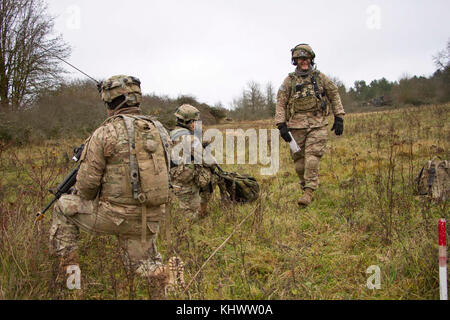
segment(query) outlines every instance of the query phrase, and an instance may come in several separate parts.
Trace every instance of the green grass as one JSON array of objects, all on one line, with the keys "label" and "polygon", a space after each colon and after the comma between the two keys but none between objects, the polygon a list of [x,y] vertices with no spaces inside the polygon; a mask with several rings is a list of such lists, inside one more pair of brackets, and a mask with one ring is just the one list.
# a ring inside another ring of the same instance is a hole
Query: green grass
[{"label": "green grass", "polygon": [[[319,189],[311,206],[300,210],[296,203],[301,194],[287,144],[280,142],[280,170],[276,176],[260,176],[258,166],[232,165],[223,168],[253,175],[259,180],[262,198],[251,204],[231,206],[220,203],[218,191],[209,206],[210,215],[194,225],[178,214],[176,201],[172,202],[170,225],[162,224],[158,240],[158,247],[165,260],[177,253],[186,263],[185,278],[188,283],[215,249],[220,246],[250,212],[254,212],[207,264],[184,295],[179,293],[172,298],[191,299],[438,299],[437,218],[449,218],[448,203],[429,202],[413,196],[414,180],[424,162],[436,155],[449,160],[449,124],[450,104],[383,112],[348,115],[345,120],[345,131],[343,137],[330,136],[327,152],[321,161]],[[83,141],[60,140],[22,148],[10,147],[2,152],[0,158],[0,299],[52,299],[57,297],[51,287],[50,261],[48,257],[48,232],[51,217],[38,224],[33,224],[33,215],[50,199],[45,189],[55,186],[70,169],[71,165],[65,161],[64,153],[71,154],[72,148]],[[64,298],[87,299],[150,299],[145,282],[127,276],[121,264],[116,239],[82,234],[80,246],[83,292],[77,295],[68,292]],[[381,290],[368,290],[366,268],[377,264],[381,270]],[[271,120],[220,125],[219,129],[242,127],[273,128]]]}]

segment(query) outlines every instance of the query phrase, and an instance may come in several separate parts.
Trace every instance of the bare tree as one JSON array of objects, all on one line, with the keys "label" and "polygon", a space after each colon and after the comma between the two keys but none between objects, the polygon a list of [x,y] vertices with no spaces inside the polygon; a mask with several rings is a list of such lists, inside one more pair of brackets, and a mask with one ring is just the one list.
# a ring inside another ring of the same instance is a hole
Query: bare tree
[{"label": "bare tree", "polygon": [[270,82],[269,81],[266,85],[266,92],[265,99],[266,109],[268,113],[270,116],[274,116],[275,114],[276,105],[275,90],[272,83]]},{"label": "bare tree", "polygon": [[259,112],[263,111],[264,107],[264,98],[262,92],[261,94],[260,86],[257,82],[253,81],[251,81],[247,83],[247,89],[243,92],[245,92],[244,95],[248,103],[248,108],[253,112]]},{"label": "bare tree", "polygon": [[443,70],[450,65],[450,38],[447,43],[447,45],[446,49],[444,49],[438,52],[436,56],[433,56],[433,60],[436,66],[439,70]]},{"label": "bare tree", "polygon": [[272,109],[275,110],[275,98],[273,86],[269,83],[266,88],[266,92],[262,93],[260,84],[254,81],[249,81],[246,86],[242,91],[241,96],[233,100],[232,107],[233,111],[231,112],[235,118],[251,120],[267,118],[271,116]]},{"label": "bare tree", "polygon": [[61,76],[64,71],[60,66],[60,59],[66,59],[70,54],[70,47],[62,40],[61,36],[51,36],[55,19],[46,13],[48,6],[41,0],[0,0],[0,110],[4,111],[17,109],[32,98],[40,89],[51,87],[61,80]]}]

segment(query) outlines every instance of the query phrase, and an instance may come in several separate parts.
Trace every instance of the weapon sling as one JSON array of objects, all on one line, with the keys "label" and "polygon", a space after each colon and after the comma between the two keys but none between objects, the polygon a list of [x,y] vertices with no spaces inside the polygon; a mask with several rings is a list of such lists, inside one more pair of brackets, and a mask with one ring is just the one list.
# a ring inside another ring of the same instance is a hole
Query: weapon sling
[{"label": "weapon sling", "polygon": [[320,94],[316,79],[314,72],[311,76],[311,82],[313,85],[316,98],[320,100],[321,102],[321,109],[324,113],[326,110],[326,101],[325,101],[321,98],[325,96],[325,93]]}]

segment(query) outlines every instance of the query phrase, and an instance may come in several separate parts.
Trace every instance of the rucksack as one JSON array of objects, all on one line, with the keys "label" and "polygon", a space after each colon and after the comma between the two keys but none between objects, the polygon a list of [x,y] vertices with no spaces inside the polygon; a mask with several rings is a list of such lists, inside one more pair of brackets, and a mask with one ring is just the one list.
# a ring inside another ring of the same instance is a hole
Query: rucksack
[{"label": "rucksack", "polygon": [[260,190],[259,185],[255,178],[245,174],[241,174],[234,172],[227,172],[220,169],[219,170],[215,170],[215,174],[220,178],[218,183],[222,197],[234,202],[245,203],[254,201],[258,199]]},{"label": "rucksack", "polygon": [[169,138],[167,133],[159,122],[149,117],[137,115],[117,115],[123,118],[129,139],[130,147],[130,176],[132,187],[133,197],[143,205],[154,206],[158,206],[168,202],[169,192],[169,172],[170,168],[169,155]]},{"label": "rucksack", "polygon": [[449,162],[446,160],[440,160],[433,159],[426,162],[426,163],[422,168],[417,178],[417,194],[420,195],[428,196],[435,200],[440,201],[445,201],[449,199],[450,195],[450,181]]}]

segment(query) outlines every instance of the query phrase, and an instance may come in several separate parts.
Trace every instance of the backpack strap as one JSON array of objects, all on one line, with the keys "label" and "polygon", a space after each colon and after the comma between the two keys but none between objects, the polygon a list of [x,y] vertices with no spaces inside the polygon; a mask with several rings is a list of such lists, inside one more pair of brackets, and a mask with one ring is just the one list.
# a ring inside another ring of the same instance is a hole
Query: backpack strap
[{"label": "backpack strap", "polygon": [[182,128],[183,129],[174,130],[171,135],[170,137],[172,141],[173,141],[182,136],[189,135],[191,135],[191,133],[188,129]]},{"label": "backpack strap", "polygon": [[[158,121],[150,118],[151,119],[147,119],[150,121],[154,124],[158,131],[160,135],[161,140],[162,140],[165,153],[166,156],[167,170],[170,171],[170,138],[162,124]],[[169,184],[170,186],[170,182],[169,180]]]},{"label": "backpack strap", "polygon": [[139,183],[139,175],[138,164],[136,156],[135,135],[134,120],[136,120],[132,117],[124,115],[118,115],[123,119],[127,132],[129,140],[130,156],[130,179],[132,186],[133,193],[133,197],[136,201],[139,199],[138,187]]},{"label": "backpack strap", "polygon": [[133,194],[133,198],[141,203],[141,241],[143,245],[146,243],[147,227],[147,205],[143,202],[145,201],[144,197],[140,196],[138,189],[139,182],[139,173],[138,164],[136,156],[135,131],[134,122],[136,118],[125,115],[118,115],[123,119],[127,132],[129,140],[130,152],[130,179],[132,186]]}]

